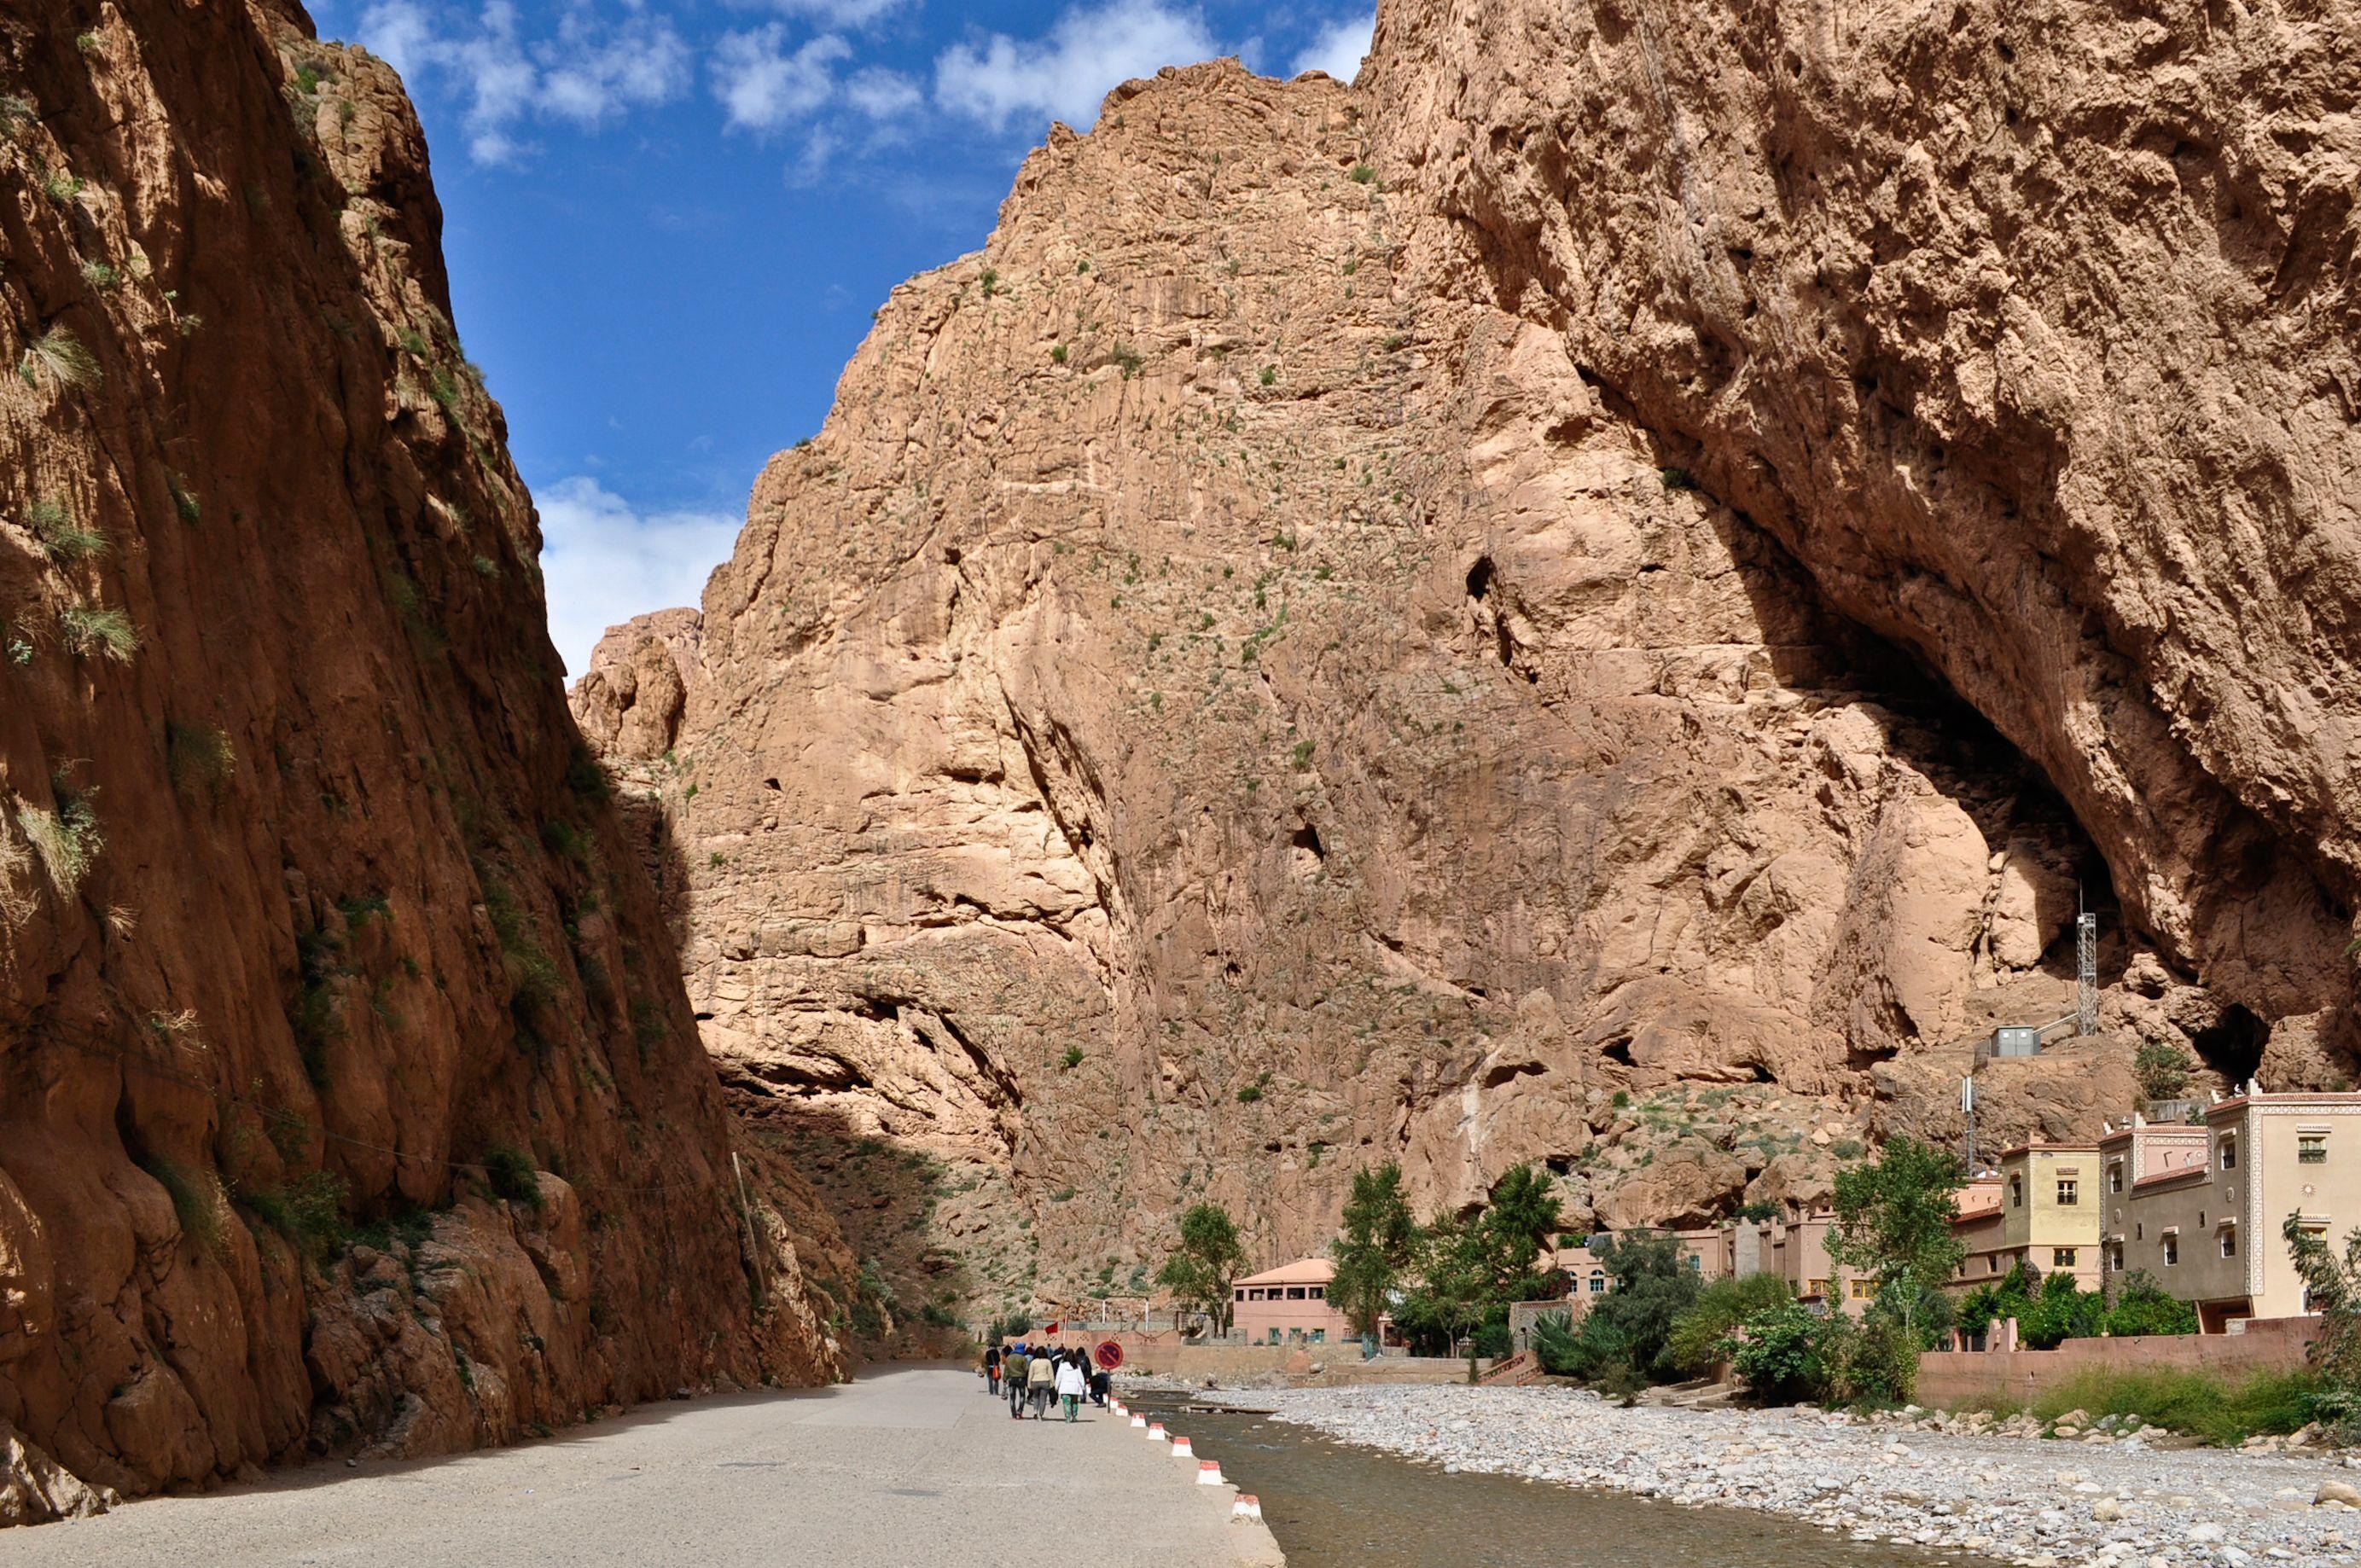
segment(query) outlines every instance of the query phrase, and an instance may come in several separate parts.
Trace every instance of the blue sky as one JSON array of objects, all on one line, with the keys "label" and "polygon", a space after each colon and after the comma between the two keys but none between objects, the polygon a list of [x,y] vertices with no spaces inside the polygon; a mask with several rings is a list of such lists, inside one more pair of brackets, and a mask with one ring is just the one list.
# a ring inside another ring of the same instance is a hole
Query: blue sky
[{"label": "blue sky", "polygon": [[1087,129],[1106,90],[1131,76],[1227,53],[1271,75],[1317,67],[1349,78],[1367,48],[1375,0],[1075,0],[1067,5],[901,0],[313,0],[321,35],[363,43],[402,71],[426,126],[443,205],[457,325],[509,416],[512,451],[542,509],[553,635],[574,674],[603,626],[639,611],[697,602],[707,572],[728,554],[762,462],[819,425],[841,368],[893,285],[981,245],[1017,165],[1056,118]]}]

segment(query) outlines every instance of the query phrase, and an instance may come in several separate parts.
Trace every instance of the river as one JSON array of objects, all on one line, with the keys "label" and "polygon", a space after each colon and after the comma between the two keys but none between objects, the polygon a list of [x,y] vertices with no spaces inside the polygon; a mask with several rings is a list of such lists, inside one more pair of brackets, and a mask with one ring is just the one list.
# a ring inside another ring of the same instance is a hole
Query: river
[{"label": "river", "polygon": [[1966,1555],[1859,1542],[1753,1510],[1687,1507],[1616,1493],[1471,1472],[1451,1473],[1258,1416],[1190,1404],[1184,1395],[1140,1392],[1130,1398],[1131,1408],[1192,1439],[1200,1457],[1218,1460],[1225,1477],[1257,1497],[1291,1568],[1921,1568],[1979,1563]]}]

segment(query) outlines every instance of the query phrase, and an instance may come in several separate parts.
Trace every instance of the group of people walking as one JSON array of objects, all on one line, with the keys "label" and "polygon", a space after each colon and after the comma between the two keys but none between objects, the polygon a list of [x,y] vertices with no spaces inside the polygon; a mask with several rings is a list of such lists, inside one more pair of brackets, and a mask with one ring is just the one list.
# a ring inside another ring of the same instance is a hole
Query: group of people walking
[{"label": "group of people walking", "polygon": [[1101,1407],[1105,1406],[1111,1381],[1109,1373],[1093,1367],[1086,1354],[1079,1348],[1060,1349],[1046,1345],[1031,1346],[1021,1340],[1004,1350],[998,1345],[987,1347],[982,1363],[987,1394],[1006,1398],[1012,1419],[1025,1420],[1028,1408],[1034,1420],[1045,1420],[1053,1398],[1061,1406],[1064,1422],[1076,1422],[1081,1400],[1086,1397]]}]

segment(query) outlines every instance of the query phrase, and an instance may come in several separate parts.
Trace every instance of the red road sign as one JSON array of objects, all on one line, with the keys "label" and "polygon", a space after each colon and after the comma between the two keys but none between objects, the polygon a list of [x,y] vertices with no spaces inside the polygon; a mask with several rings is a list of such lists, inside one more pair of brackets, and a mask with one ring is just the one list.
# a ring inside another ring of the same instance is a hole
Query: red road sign
[{"label": "red road sign", "polygon": [[1102,1368],[1110,1372],[1120,1367],[1124,1359],[1123,1348],[1117,1341],[1106,1340],[1098,1344],[1093,1353],[1093,1358]]}]

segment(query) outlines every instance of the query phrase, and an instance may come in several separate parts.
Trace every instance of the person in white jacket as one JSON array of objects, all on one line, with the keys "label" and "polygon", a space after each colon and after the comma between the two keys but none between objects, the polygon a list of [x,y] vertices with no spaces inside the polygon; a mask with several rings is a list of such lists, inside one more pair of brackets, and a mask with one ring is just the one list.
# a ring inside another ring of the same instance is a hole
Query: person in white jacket
[{"label": "person in white jacket", "polygon": [[1060,1359],[1056,1375],[1056,1392],[1060,1398],[1064,1420],[1068,1423],[1076,1422],[1080,1399],[1087,1393],[1087,1380],[1078,1361],[1071,1358]]}]

